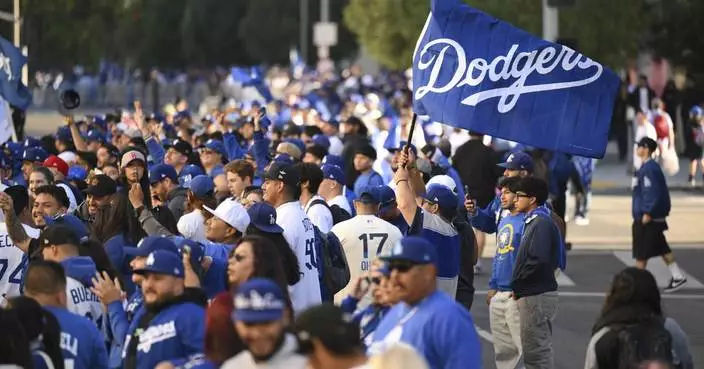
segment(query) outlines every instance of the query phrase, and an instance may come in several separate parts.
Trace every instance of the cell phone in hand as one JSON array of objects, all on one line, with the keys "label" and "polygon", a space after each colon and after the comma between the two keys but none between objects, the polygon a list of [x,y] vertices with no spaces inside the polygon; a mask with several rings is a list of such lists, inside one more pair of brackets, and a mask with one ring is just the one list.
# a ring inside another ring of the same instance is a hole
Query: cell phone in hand
[{"label": "cell phone in hand", "polygon": [[469,200],[470,198],[469,187],[466,185],[464,185],[465,199]]}]

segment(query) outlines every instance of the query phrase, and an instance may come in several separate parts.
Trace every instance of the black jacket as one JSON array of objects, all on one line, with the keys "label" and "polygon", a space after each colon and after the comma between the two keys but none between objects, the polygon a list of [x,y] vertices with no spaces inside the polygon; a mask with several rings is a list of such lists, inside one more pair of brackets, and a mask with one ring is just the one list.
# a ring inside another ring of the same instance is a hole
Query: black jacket
[{"label": "black jacket", "polygon": [[559,232],[551,219],[545,216],[535,214],[527,218],[518,253],[513,270],[512,285],[515,296],[522,297],[536,295],[557,290],[557,283],[554,271],[558,268],[558,250],[561,241]]},{"label": "black jacket", "polygon": [[167,193],[167,206],[177,223],[181,217],[184,213],[185,209],[186,197],[187,189],[181,187],[177,187]]}]

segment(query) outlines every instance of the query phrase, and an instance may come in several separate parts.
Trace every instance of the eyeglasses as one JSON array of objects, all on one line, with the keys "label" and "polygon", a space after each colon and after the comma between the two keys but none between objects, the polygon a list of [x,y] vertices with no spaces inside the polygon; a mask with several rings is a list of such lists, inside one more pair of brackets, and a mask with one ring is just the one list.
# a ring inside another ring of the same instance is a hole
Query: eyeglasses
[{"label": "eyeglasses", "polygon": [[527,198],[534,197],[527,194],[523,193],[518,192],[520,193],[516,193],[516,197],[519,198],[524,197],[522,198]]},{"label": "eyeglasses", "polygon": [[394,261],[396,262],[391,262],[388,266],[389,270],[391,271],[396,270],[400,273],[406,273],[418,264],[408,261]]}]

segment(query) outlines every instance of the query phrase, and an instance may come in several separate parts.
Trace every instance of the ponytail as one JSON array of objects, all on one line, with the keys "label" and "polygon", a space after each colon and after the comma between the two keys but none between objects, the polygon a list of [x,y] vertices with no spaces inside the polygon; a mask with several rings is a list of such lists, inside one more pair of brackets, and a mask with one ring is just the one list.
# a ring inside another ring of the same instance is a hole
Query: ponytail
[{"label": "ponytail", "polygon": [[48,311],[44,310],[43,313],[44,328],[41,336],[44,349],[43,350],[49,357],[53,365],[54,369],[64,369],[64,361],[62,352],[60,346],[60,326],[55,316]]}]

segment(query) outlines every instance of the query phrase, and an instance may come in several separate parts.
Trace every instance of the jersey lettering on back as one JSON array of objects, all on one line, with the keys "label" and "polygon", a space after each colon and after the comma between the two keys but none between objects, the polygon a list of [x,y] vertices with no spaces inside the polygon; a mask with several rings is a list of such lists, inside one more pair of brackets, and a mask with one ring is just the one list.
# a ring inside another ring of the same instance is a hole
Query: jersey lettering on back
[{"label": "jersey lettering on back", "polygon": [[349,220],[342,222],[334,226],[331,231],[337,236],[341,244],[347,260],[350,272],[350,283],[343,289],[336,294],[336,301],[340,300],[348,295],[353,282],[371,269],[371,263],[378,257],[394,246],[403,236],[398,228],[392,224],[384,220],[372,215],[359,215]]},{"label": "jersey lettering on back", "polygon": [[[7,231],[6,225],[2,222],[0,225],[0,297],[7,299],[21,295],[24,272],[28,263],[28,256],[22,250],[15,246]],[[36,229],[23,225],[27,234],[32,238],[38,237],[39,233]]]},{"label": "jersey lettering on back", "polygon": [[72,278],[68,277],[66,290],[67,296],[67,309],[73,313],[84,317],[93,322],[100,331],[107,337],[107,327],[104,321],[104,313],[99,299],[89,288]]}]

